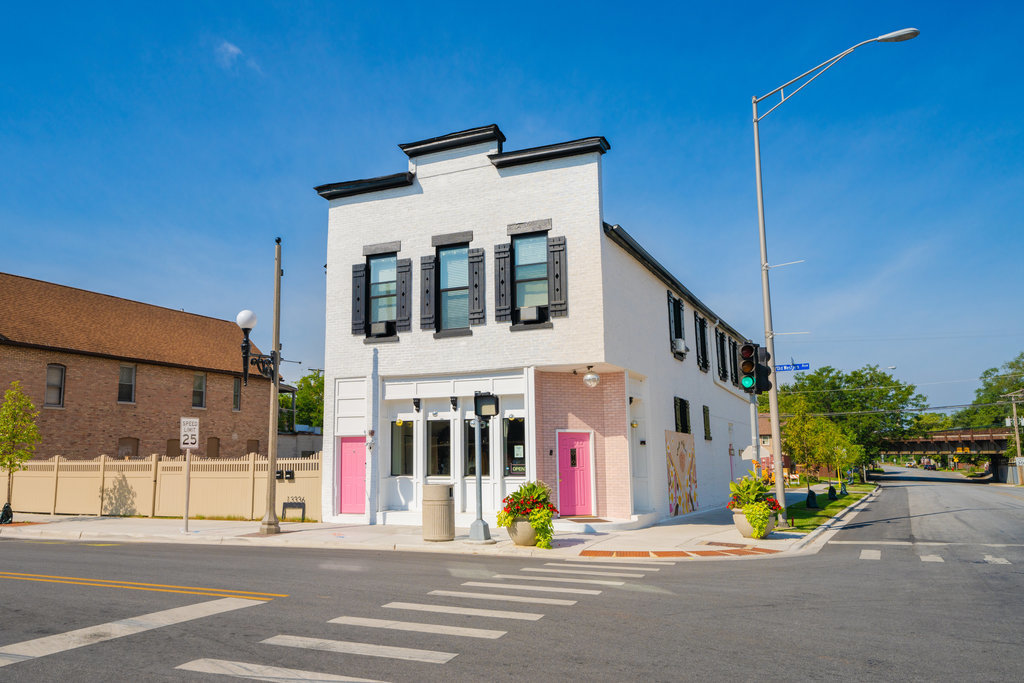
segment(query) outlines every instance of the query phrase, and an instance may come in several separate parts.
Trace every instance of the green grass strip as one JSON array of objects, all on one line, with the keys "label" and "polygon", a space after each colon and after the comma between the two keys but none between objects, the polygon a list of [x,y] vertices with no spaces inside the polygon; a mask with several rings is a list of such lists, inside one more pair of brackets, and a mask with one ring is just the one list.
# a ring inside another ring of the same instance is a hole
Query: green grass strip
[{"label": "green grass strip", "polygon": [[848,494],[833,501],[828,500],[827,492],[816,493],[819,509],[808,509],[804,501],[787,506],[787,518],[794,531],[805,533],[810,532],[865,496],[877,487],[873,484],[856,484],[847,487]]}]

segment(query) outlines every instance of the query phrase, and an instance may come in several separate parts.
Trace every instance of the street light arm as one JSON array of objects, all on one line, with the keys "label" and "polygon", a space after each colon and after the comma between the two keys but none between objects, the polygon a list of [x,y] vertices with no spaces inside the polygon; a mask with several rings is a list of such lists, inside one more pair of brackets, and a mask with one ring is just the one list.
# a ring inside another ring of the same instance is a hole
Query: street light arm
[{"label": "street light arm", "polygon": [[787,96],[783,92],[781,100],[774,106],[763,114],[759,115],[758,120],[761,120],[785,102],[842,59],[861,46],[878,41],[877,37],[857,44],[840,53],[762,96],[754,99],[755,104],[759,103],[769,97],[784,90],[791,85],[809,76],[811,76],[795,90]]}]

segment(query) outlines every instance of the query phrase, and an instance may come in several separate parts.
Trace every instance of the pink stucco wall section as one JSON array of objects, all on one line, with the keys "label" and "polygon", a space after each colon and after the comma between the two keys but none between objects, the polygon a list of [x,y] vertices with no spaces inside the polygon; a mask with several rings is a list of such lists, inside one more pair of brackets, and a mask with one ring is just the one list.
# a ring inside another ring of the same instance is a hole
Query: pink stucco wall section
[{"label": "pink stucco wall section", "polygon": [[582,431],[594,431],[596,478],[596,502],[594,514],[600,517],[627,519],[631,514],[627,403],[624,373],[602,373],[599,385],[594,388],[587,388],[579,375],[539,371],[535,374],[537,467],[538,478],[551,486],[557,499],[557,430]]}]

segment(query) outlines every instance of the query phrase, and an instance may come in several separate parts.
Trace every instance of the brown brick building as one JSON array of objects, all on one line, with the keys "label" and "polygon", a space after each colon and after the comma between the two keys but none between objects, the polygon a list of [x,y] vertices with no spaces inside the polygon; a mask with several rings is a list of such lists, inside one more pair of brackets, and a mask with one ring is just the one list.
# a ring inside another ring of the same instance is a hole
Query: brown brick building
[{"label": "brown brick building", "polygon": [[0,392],[16,379],[39,410],[38,424],[42,437],[35,457],[93,458],[101,454],[124,457],[158,454],[177,457],[180,417],[200,418],[200,446],[194,454],[211,457],[240,457],[249,452],[265,452],[271,382],[257,374],[250,374],[248,386],[242,386],[240,346],[242,335],[235,323],[8,274],[0,273]]}]

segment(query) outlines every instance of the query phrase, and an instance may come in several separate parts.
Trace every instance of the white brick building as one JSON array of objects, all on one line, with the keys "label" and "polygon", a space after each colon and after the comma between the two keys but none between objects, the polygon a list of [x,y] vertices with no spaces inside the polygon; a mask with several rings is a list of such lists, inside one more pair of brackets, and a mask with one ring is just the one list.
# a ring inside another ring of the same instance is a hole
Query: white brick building
[{"label": "white brick building", "polygon": [[[454,483],[457,523],[468,526],[475,513],[472,429],[474,391],[498,394],[501,413],[487,424],[483,467],[485,516],[492,520],[504,495],[526,480],[541,479],[552,486],[562,517],[632,520],[636,525],[726,502],[730,477],[743,473],[738,453],[751,442],[750,398],[737,386],[736,349],[742,335],[716,316],[618,226],[603,221],[601,159],[610,146],[601,136],[513,152],[503,151],[504,135],[493,125],[400,146],[409,158],[409,171],[384,177],[323,185],[315,189],[329,202],[323,520],[419,524],[422,483]],[[595,388],[582,380],[590,367],[601,379]]]}]

